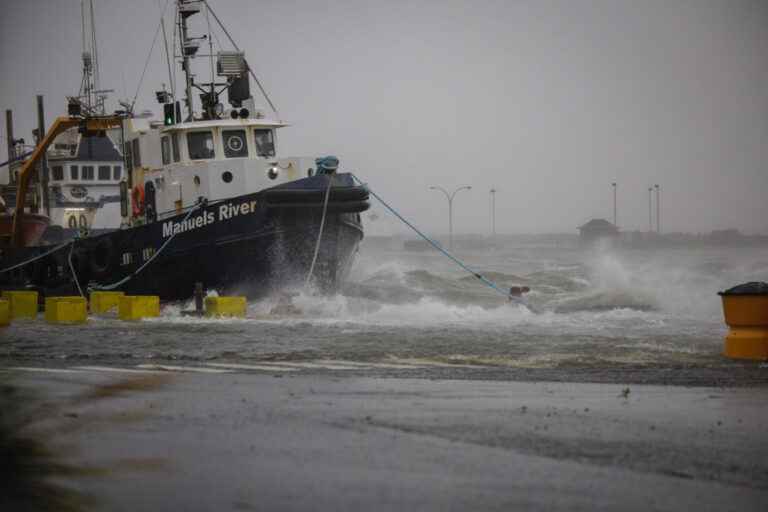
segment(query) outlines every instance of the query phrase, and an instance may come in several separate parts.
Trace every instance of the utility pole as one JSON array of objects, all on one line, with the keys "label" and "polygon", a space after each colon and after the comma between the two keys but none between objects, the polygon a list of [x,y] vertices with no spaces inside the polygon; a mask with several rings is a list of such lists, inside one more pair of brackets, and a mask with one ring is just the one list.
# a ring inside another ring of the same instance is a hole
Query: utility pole
[{"label": "utility pole", "polygon": [[6,111],[6,132],[8,147],[8,162],[9,160],[8,168],[9,184],[12,184],[14,181],[12,173],[14,167],[11,162],[15,157],[13,126],[13,117],[12,110],[8,109]]},{"label": "utility pole", "polygon": [[496,230],[495,207],[495,195],[497,191],[494,187],[490,189],[491,205],[491,232],[493,240],[495,241],[496,235]]},{"label": "utility pole", "polygon": [[656,213],[657,229],[657,233],[660,234],[661,232],[660,225],[661,227],[660,220],[660,185],[655,183],[654,187],[656,192]]},{"label": "utility pole", "polygon": [[613,222],[614,226],[617,226],[617,184],[618,183],[614,182],[610,185],[612,185],[613,191]]},{"label": "utility pole", "polygon": [[[44,207],[44,211],[46,215],[50,216],[49,194],[48,192],[49,174],[47,162],[47,157],[44,152],[40,160],[40,168],[41,172],[38,177],[42,188],[42,199]],[[37,95],[38,135],[39,133],[38,144],[42,144],[46,131],[45,127],[43,95]]]}]

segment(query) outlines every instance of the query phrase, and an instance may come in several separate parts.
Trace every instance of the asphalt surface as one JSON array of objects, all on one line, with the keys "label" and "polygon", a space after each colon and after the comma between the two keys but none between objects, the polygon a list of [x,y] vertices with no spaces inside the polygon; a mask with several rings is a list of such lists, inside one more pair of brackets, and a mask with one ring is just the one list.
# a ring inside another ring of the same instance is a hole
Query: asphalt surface
[{"label": "asphalt surface", "polygon": [[59,371],[6,372],[14,384],[33,391],[49,413],[31,426],[68,463],[95,470],[91,476],[68,476],[61,482],[91,498],[88,510],[684,510],[765,510],[768,489],[768,389],[651,386],[645,385],[504,382],[361,377],[303,373],[181,373],[173,371]]}]

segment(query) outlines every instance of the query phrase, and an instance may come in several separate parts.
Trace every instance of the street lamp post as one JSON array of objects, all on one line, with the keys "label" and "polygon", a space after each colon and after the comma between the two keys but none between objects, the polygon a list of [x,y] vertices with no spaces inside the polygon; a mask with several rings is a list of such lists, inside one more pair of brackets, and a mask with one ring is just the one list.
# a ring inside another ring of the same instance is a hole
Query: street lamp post
[{"label": "street lamp post", "polygon": [[610,185],[612,185],[613,191],[613,222],[614,226],[617,226],[617,184],[618,183],[614,182]]},{"label": "street lamp post", "polygon": [[656,213],[657,229],[657,233],[661,234],[660,225],[660,185],[655,183],[654,187],[656,192]]},{"label": "street lamp post", "polygon": [[653,231],[652,212],[652,197],[653,187],[648,187],[648,211],[649,229],[649,233]]},{"label": "street lamp post", "polygon": [[438,190],[442,192],[446,197],[448,201],[449,211],[449,250],[453,251],[453,219],[452,221],[453,213],[452,206],[453,200],[458,191],[465,190],[471,190],[472,186],[465,186],[459,187],[450,193],[442,187],[436,186],[431,186],[429,190]]},{"label": "street lamp post", "polygon": [[495,210],[495,195],[497,191],[495,188],[490,188],[491,210],[491,232],[493,240],[495,241],[496,233]]}]

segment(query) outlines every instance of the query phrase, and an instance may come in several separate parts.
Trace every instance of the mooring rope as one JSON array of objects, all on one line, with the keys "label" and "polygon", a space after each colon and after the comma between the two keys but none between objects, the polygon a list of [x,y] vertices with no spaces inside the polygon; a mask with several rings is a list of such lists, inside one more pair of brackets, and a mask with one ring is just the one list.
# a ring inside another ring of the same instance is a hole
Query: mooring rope
[{"label": "mooring rope", "polygon": [[386,208],[404,223],[435,248],[446,256],[463,269],[474,276],[486,285],[508,298],[510,297],[509,292],[499,287],[499,286],[471,268],[447,251],[439,244],[424,234],[386,202],[355,175],[350,175],[373,196]]},{"label": "mooring rope", "polygon": [[327,175],[328,179],[324,201],[320,226],[316,243],[313,257],[307,277],[305,281],[305,288],[308,287],[312,277],[319,252],[326,217],[327,209],[332,183],[332,175]]},{"label": "mooring rope", "polygon": [[43,258],[59,250],[64,248],[69,245],[74,243],[74,241],[70,241],[63,243],[44,253],[36,256],[30,259],[7,268],[0,270],[0,274],[11,271],[17,268],[19,268],[38,260]]},{"label": "mooring rope", "polygon": [[[108,285],[101,285],[97,283],[89,283],[88,290],[106,291],[113,290],[129,281],[141,272],[165,249],[181,230],[180,230],[173,233],[149,259],[136,270],[119,281]],[[187,214],[181,222],[188,220],[192,213],[198,210],[204,203],[198,203],[189,210]]]},{"label": "mooring rope", "polygon": [[70,251],[68,257],[68,264],[72,274],[75,283],[79,293],[81,297],[85,297],[81,287],[75,270],[72,261],[72,256],[75,244],[75,240],[72,240],[70,247]]}]

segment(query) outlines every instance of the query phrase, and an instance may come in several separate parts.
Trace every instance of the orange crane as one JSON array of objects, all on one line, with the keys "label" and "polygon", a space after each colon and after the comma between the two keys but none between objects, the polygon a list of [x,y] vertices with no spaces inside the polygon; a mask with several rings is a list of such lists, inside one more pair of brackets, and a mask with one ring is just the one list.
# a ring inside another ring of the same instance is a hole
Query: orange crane
[{"label": "orange crane", "polygon": [[18,188],[11,235],[11,246],[20,247],[24,245],[21,228],[21,215],[23,215],[26,196],[32,171],[48,147],[59,134],[70,128],[79,126],[85,133],[102,131],[120,126],[125,116],[112,115],[86,118],[78,117],[58,117],[27,160],[23,164],[18,175]]}]

